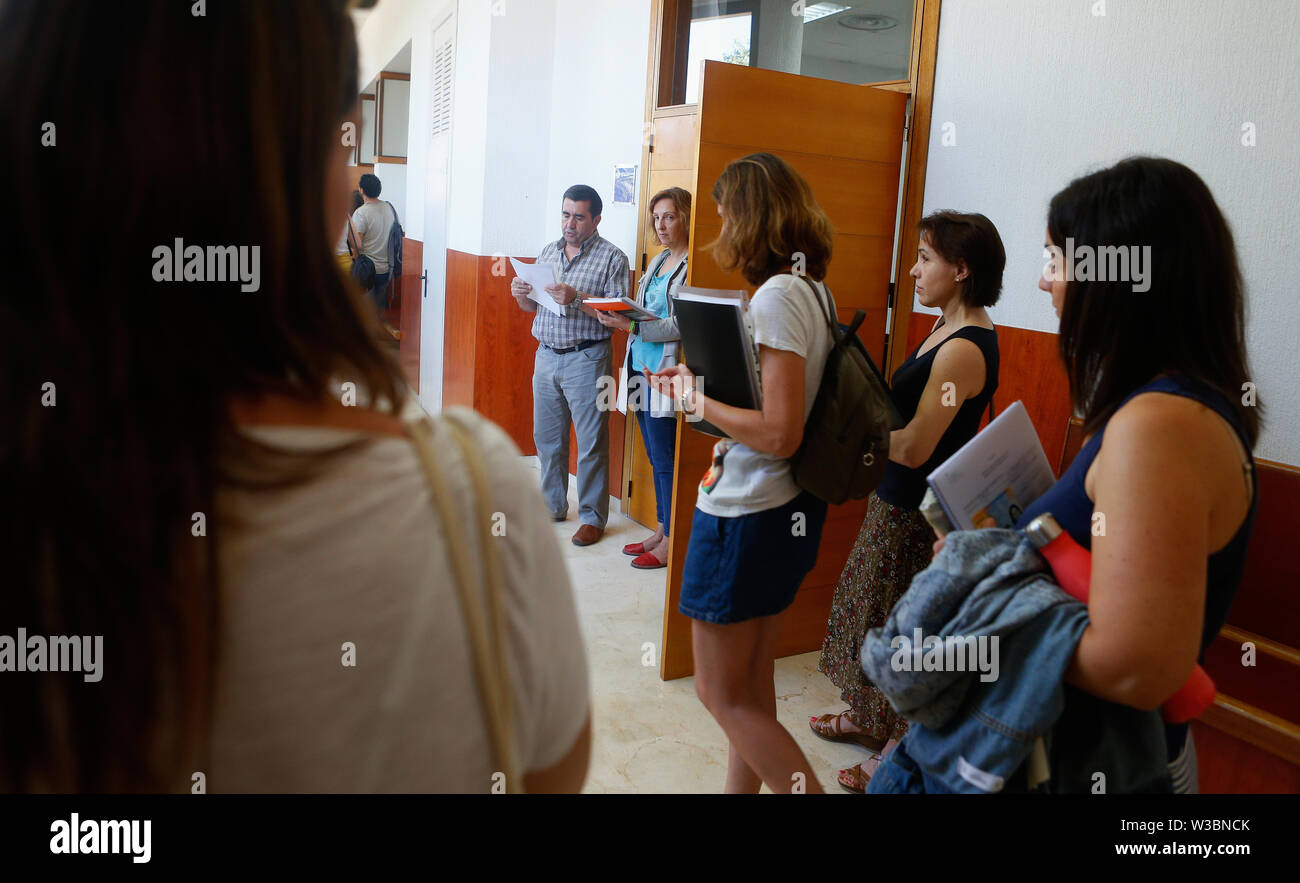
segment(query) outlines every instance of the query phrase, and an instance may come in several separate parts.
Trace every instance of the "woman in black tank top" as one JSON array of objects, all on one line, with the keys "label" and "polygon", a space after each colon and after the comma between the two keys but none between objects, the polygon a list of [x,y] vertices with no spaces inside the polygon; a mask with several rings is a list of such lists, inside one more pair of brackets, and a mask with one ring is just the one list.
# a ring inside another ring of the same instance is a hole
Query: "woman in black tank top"
[{"label": "woman in black tank top", "polygon": [[[999,366],[997,336],[985,309],[998,301],[1006,255],[996,228],[984,215],[941,212],[923,218],[918,259],[911,271],[920,304],[943,311],[928,337],[894,374],[892,392],[906,426],[891,433],[890,460],[884,478],[869,500],[866,517],[836,589],[818,668],[839,687],[849,710],[815,717],[809,723],[815,734],[834,741],[855,742],[877,751],[906,732],[906,723],[862,672],[858,654],[867,630],[882,624],[915,575],[930,563],[933,532],[918,510],[928,473],[974,435],[997,387]],[[840,771],[839,781],[846,790],[862,792],[874,767],[870,762]]]}]

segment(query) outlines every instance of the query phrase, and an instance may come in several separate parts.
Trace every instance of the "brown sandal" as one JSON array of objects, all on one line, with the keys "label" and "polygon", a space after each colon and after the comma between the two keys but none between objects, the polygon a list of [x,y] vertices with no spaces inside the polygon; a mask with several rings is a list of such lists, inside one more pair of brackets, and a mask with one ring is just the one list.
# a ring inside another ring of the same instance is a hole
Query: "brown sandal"
[{"label": "brown sandal", "polygon": [[882,760],[881,755],[875,753],[866,763],[876,762],[870,775],[865,772],[861,763],[839,771],[837,781],[843,789],[851,793],[860,794],[865,794],[868,783]]},{"label": "brown sandal", "polygon": [[877,738],[861,732],[855,733],[846,733],[841,730],[842,717],[849,712],[843,712],[835,715],[825,714],[810,718],[810,729],[821,738],[834,742],[856,744],[874,752],[878,752],[884,747],[886,740]]}]

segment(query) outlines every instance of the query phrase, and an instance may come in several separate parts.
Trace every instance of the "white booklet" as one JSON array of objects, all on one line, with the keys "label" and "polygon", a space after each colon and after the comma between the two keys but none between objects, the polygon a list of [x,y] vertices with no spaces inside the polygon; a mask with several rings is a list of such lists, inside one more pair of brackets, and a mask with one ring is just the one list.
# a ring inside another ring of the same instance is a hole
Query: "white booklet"
[{"label": "white booklet", "polygon": [[559,304],[546,292],[545,287],[557,284],[558,280],[554,264],[548,263],[540,264],[523,262],[511,257],[511,263],[518,277],[532,286],[529,298],[558,316],[564,316],[563,307]]},{"label": "white booklet", "polygon": [[927,480],[953,525],[958,531],[989,527],[1013,527],[1023,510],[1049,489],[1056,480],[1031,420],[1022,403],[1018,400],[932,472]]}]

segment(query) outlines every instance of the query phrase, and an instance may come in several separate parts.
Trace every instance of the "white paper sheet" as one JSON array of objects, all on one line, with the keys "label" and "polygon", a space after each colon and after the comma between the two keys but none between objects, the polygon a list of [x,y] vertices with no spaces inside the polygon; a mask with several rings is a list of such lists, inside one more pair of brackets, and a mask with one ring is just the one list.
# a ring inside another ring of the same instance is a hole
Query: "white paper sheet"
[{"label": "white paper sheet", "polygon": [[554,264],[545,264],[527,263],[511,258],[511,263],[518,277],[533,287],[528,297],[557,316],[564,316],[563,307],[559,304],[546,292],[545,288],[556,284],[558,280],[556,274]]},{"label": "white paper sheet", "polygon": [[1010,526],[1023,510],[1052,486],[1055,478],[1029,416],[1022,403],[1018,400],[930,474],[927,479],[956,529],[967,530],[987,526]]}]

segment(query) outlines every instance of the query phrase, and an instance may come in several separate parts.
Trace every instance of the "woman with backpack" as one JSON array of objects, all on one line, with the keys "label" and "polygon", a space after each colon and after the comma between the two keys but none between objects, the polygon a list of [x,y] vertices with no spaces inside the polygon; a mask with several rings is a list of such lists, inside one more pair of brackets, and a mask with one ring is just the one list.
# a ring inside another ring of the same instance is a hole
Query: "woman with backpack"
[{"label": "woman with backpack", "polygon": [[[795,485],[788,459],[798,450],[833,340],[819,300],[832,248],[831,225],[803,179],[780,158],[760,152],[730,163],[711,191],[723,224],[712,250],[720,268],[739,271],[756,289],[750,305],[763,385],[762,410],[741,409],[718,402],[695,388],[695,378],[684,364],[650,376],[659,392],[674,396],[684,412],[698,413],[728,435],[714,447],[712,466],[699,487],[681,589],[679,612],[691,618],[697,694],[730,740],[726,793],[756,793],[764,782],[775,793],[822,791],[804,754],[776,716],[774,677],[775,644],[783,614],[816,560],[828,505]],[[792,273],[792,255],[802,254],[808,279]]]},{"label": "woman with backpack", "polygon": [[[1005,250],[995,226],[983,215],[944,211],[922,218],[917,262],[910,271],[919,303],[942,311],[928,336],[895,372],[892,381],[893,398],[906,425],[891,433],[889,461],[882,481],[869,499],[867,513],[834,595],[819,667],[839,689],[849,708],[838,714],[823,714],[809,720],[813,732],[829,741],[854,743],[878,753],[906,733],[907,724],[863,673],[858,654],[867,631],[884,623],[894,605],[932,558],[933,531],[919,511],[929,473],[975,435],[998,384],[999,357],[996,331],[985,310],[1000,298]],[[875,753],[869,761],[840,771],[838,781],[845,790],[862,794],[881,755]]]}]

